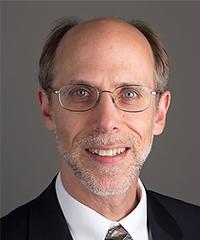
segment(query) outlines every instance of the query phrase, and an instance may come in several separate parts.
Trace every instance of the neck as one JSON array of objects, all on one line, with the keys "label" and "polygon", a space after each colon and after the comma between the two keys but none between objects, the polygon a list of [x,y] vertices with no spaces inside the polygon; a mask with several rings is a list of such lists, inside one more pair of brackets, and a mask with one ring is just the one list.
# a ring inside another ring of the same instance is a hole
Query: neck
[{"label": "neck", "polygon": [[62,183],[66,191],[74,198],[78,201],[90,208],[94,210],[108,219],[114,221],[118,221],[126,216],[137,206],[138,202],[137,190],[138,186],[138,179],[135,180],[131,186],[125,193],[116,195],[101,196],[93,193],[88,190],[74,175],[72,171],[65,168],[61,168],[61,177]]}]

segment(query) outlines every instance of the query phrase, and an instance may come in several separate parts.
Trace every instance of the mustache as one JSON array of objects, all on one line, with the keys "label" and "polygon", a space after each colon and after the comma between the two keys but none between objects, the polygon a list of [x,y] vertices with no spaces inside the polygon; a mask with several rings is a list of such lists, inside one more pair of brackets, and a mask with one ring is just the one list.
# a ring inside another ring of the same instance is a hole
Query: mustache
[{"label": "mustache", "polygon": [[130,136],[124,136],[116,134],[109,135],[101,134],[93,134],[89,135],[84,137],[84,136],[75,139],[74,145],[78,145],[85,148],[89,148],[90,146],[99,145],[111,146],[117,144],[123,145],[126,147],[138,146],[138,141],[136,137]]}]

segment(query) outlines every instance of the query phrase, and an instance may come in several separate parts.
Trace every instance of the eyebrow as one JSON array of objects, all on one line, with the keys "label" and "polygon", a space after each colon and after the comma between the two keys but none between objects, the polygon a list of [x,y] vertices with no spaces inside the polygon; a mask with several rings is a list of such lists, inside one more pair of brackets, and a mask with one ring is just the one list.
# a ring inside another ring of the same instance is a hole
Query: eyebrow
[{"label": "eyebrow", "polygon": [[91,86],[94,84],[90,84],[92,83],[88,81],[83,79],[72,79],[67,83],[72,84],[80,84],[91,85]]},{"label": "eyebrow", "polygon": [[119,87],[128,86],[141,86],[141,84],[135,83],[126,82],[122,82],[118,84],[115,84],[114,88],[115,86],[115,88]]},{"label": "eyebrow", "polygon": [[[69,82],[69,84],[83,84],[92,86],[96,87],[94,84],[89,81],[82,79],[71,79]],[[123,82],[114,84],[113,88],[114,87],[115,88],[125,86],[135,85],[136,86],[141,86],[141,84],[136,83],[132,83],[129,81],[125,81],[127,82]]]}]

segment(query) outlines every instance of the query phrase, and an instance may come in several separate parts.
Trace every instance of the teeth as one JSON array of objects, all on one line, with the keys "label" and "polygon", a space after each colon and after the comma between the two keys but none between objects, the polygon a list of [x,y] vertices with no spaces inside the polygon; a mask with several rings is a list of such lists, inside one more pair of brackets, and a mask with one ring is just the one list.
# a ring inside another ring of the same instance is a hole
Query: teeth
[{"label": "teeth", "polygon": [[115,149],[106,150],[102,149],[88,149],[89,151],[90,152],[94,154],[94,153],[100,156],[110,156],[108,157],[113,156],[115,156],[122,153],[127,149],[125,148],[119,148]]}]

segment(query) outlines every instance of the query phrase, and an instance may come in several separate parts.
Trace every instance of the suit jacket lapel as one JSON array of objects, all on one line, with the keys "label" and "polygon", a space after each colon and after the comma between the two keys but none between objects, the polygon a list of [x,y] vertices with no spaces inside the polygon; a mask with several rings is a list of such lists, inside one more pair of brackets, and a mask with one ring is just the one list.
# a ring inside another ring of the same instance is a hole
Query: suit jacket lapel
[{"label": "suit jacket lapel", "polygon": [[[55,190],[55,184],[56,176],[52,182],[46,190],[36,199],[31,203],[30,211],[28,215],[29,216],[28,223],[29,221],[29,226],[27,239],[32,240],[45,240],[43,239],[53,240],[57,239],[62,240],[73,240],[68,228],[65,218],[59,205]],[[149,191],[147,191],[147,206],[148,224],[151,234],[150,240],[182,240],[182,234],[180,229],[174,219],[166,209],[153,194]]]},{"label": "suit jacket lapel", "polygon": [[47,189],[34,201],[33,202],[30,208],[29,219],[29,228],[28,235],[29,235],[28,239],[33,240],[45,240],[43,239],[53,240],[57,239],[62,240],[72,240],[71,234],[70,233],[65,219],[59,204],[57,198],[55,190],[55,182],[56,176],[54,179]]},{"label": "suit jacket lapel", "polygon": [[180,240],[182,239],[182,235],[181,231],[179,227],[174,219],[166,209],[159,201],[158,199],[154,197],[152,193],[149,191],[147,191],[147,206],[148,226],[149,227],[151,234],[151,240],[161,240],[159,239],[166,240]]}]

